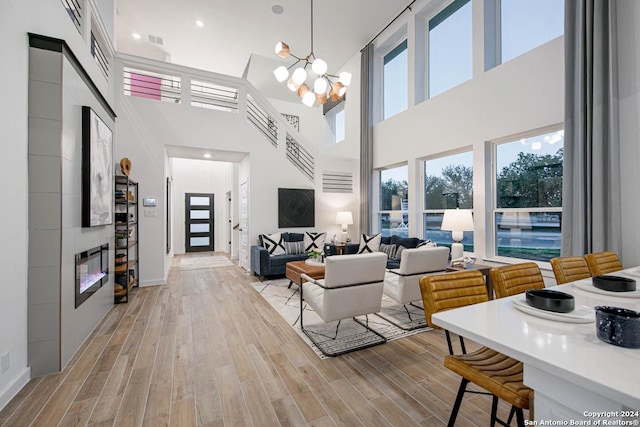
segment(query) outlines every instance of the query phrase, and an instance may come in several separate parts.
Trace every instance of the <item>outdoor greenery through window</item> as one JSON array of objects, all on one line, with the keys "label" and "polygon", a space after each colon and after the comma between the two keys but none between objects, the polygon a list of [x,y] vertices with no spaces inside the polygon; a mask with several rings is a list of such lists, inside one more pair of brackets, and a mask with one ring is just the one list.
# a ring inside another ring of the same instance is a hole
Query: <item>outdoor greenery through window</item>
[{"label": "outdoor greenery through window", "polygon": [[[424,238],[429,239],[441,246],[450,247],[453,242],[450,231],[441,231],[441,225],[445,209],[473,209],[473,157],[471,151],[465,152],[424,161],[424,209],[423,214],[424,228]],[[465,251],[473,252],[473,232],[466,231],[463,235],[463,243]]]},{"label": "outdoor greenery through window", "polygon": [[429,21],[429,96],[433,97],[472,78],[472,5],[470,0],[455,0],[448,6]]},{"label": "outdoor greenery through window", "polygon": [[408,103],[408,63],[407,40],[404,40],[387,54],[383,57],[383,119],[386,119],[394,115],[407,109]]},{"label": "outdoor greenery through window", "polygon": [[500,8],[500,43],[501,63],[505,62],[553,39],[560,36],[564,33],[564,0],[496,0]]},{"label": "outdoor greenery through window", "polygon": [[563,158],[564,142],[564,130],[559,130],[495,145],[496,182],[496,207],[494,211],[495,241],[495,255],[543,261],[560,256],[561,236]]},{"label": "outdoor greenery through window", "polygon": [[380,199],[378,228],[384,237],[396,235],[403,237],[408,237],[408,166],[404,166],[382,170],[380,172],[380,184],[379,191]]}]

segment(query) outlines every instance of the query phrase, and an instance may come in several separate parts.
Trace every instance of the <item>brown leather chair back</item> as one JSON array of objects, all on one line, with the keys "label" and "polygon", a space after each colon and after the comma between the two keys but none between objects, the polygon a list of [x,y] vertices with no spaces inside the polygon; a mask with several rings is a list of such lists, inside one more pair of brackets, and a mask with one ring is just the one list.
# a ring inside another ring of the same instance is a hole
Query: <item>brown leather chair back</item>
[{"label": "brown leather chair back", "polygon": [[431,318],[432,314],[442,311],[482,302],[488,301],[487,289],[485,283],[484,278],[481,272],[474,270],[460,272],[437,275],[425,276],[420,279],[420,287],[425,311],[425,315],[428,325],[434,328],[440,328],[431,322]]},{"label": "brown leather chair back", "polygon": [[586,254],[585,259],[592,276],[598,275],[602,275],[621,270],[624,269],[616,253],[608,251],[601,252]]},{"label": "brown leather chair back", "polygon": [[522,293],[529,289],[541,289],[545,287],[541,272],[537,264],[532,262],[517,264],[494,268],[490,269],[490,273],[495,293],[497,298],[501,298]]},{"label": "brown leather chair back", "polygon": [[558,285],[590,277],[591,275],[588,265],[584,258],[580,256],[568,256],[564,257],[559,257],[551,259],[550,262]]}]

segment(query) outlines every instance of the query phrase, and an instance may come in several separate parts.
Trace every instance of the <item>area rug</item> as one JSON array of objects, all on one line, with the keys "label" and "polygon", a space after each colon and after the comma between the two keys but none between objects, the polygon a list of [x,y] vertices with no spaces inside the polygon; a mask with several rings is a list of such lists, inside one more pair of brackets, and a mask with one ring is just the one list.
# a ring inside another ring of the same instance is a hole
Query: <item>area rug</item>
[{"label": "area rug", "polygon": [[201,257],[186,257],[181,259],[180,264],[180,270],[191,270],[213,268],[234,266],[235,265],[224,256],[203,256]]},{"label": "area rug", "polygon": [[[329,352],[336,351],[366,342],[372,338],[372,334],[352,319],[343,320],[340,325],[337,338],[332,339],[336,332],[337,322],[325,323],[307,304],[303,302],[305,329],[313,334],[315,339]],[[313,350],[322,359],[327,358],[309,339],[300,329],[300,297],[297,285],[293,284],[289,289],[289,279],[276,279],[251,283],[254,288],[280,315]],[[404,308],[387,297],[383,295],[382,304],[383,315],[396,323],[408,326],[412,326],[422,323],[425,328],[406,331],[396,326],[391,322],[374,314],[366,316],[359,316],[358,320],[368,324],[370,328],[383,335],[389,341],[429,330],[426,326],[423,311],[416,307],[408,306],[411,316],[411,320]]]}]

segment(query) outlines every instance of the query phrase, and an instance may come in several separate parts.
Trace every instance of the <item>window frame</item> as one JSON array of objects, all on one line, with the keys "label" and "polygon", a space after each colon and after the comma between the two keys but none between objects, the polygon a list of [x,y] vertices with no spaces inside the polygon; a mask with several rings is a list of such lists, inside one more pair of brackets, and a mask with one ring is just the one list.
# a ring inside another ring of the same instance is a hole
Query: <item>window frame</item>
[{"label": "window frame", "polygon": [[424,21],[425,43],[424,49],[425,85],[426,99],[430,99],[446,92],[474,78],[473,71],[473,11],[470,30],[472,36],[471,63],[471,74],[469,78],[443,90],[434,95],[433,93],[431,79],[431,67],[432,63],[431,52],[431,31],[469,3],[473,9],[472,0],[451,0],[444,7],[434,14],[427,16]]},{"label": "window frame", "polygon": [[[409,169],[407,163],[405,163],[381,168],[376,170],[377,184],[375,192],[376,207],[374,215],[375,225],[373,229],[375,233],[383,233],[383,230],[381,226],[382,222],[382,216],[387,214],[390,218],[393,213],[397,217],[398,213],[402,219],[401,225],[404,223],[404,218],[407,219],[406,227],[407,231],[407,236],[401,236],[404,237],[410,237],[408,234],[408,224],[411,220],[410,211],[410,203],[409,199],[411,194],[409,186]],[[407,168],[407,175],[406,182],[407,180],[406,209],[403,209],[403,199],[401,199],[401,210],[387,209],[382,209],[381,187],[382,185],[382,173],[387,170],[397,169],[402,167]],[[391,232],[390,236],[394,234]]]},{"label": "window frame", "polygon": [[[326,140],[328,145],[334,145],[346,140],[346,119],[345,100],[343,99],[328,111],[326,112],[325,117],[327,124],[329,132],[329,136]],[[343,121],[344,127],[343,131],[344,135],[344,138],[340,140],[337,140],[336,123],[336,116],[341,113],[345,114],[345,118]]]},{"label": "window frame", "polygon": [[[485,28],[485,56],[488,62],[485,67],[485,71],[519,57],[536,48],[564,35],[564,30],[561,35],[552,38],[527,50],[521,52],[506,61],[503,60],[503,43],[502,10],[502,0],[494,0],[487,3],[487,11],[484,22]],[[493,48],[493,58],[487,58],[487,53],[491,52]]]},{"label": "window frame", "polygon": [[[448,208],[428,209],[426,206],[426,196],[424,187],[427,175],[426,167],[426,163],[432,160],[441,159],[465,153],[471,153],[471,164],[472,172],[473,174],[474,155],[473,146],[467,146],[453,151],[441,152],[418,160],[420,165],[421,193],[421,215],[422,239],[428,239],[426,227],[425,228],[427,214],[444,214],[445,209],[450,209]],[[470,251],[465,250],[465,252],[473,252],[475,249],[475,230],[472,235],[472,242]],[[473,205],[473,196],[472,194],[471,204],[472,203],[471,211],[475,216],[475,209]],[[473,185],[474,177],[472,177],[472,193],[473,191]],[[451,240],[447,246],[450,246],[453,242],[452,238]],[[464,237],[468,236],[465,231]]]},{"label": "window frame", "polygon": [[[488,143],[490,147],[488,159],[491,163],[490,174],[488,178],[491,182],[491,206],[487,207],[486,211],[488,214],[486,218],[485,230],[487,230],[486,240],[487,244],[486,259],[511,264],[524,261],[532,261],[544,268],[550,268],[550,263],[547,261],[525,258],[511,257],[503,255],[498,255],[497,228],[497,213],[542,213],[546,212],[551,213],[563,213],[563,206],[555,207],[504,208],[498,208],[498,199],[497,178],[498,174],[497,165],[497,147],[502,144],[514,142],[520,139],[533,137],[553,132],[564,130],[565,126],[563,122],[556,124],[523,132],[494,140]],[[562,225],[560,221],[560,233]]]},{"label": "window frame", "polygon": [[[381,107],[380,115],[381,121],[386,120],[409,109],[409,90],[410,86],[409,77],[409,39],[407,35],[403,34],[396,43],[393,43],[390,48],[384,51],[381,55],[381,77],[380,81]],[[406,87],[400,89],[404,90],[406,98],[406,103],[405,108],[387,116],[386,112],[386,102],[384,94],[385,92],[385,68],[386,64],[392,61],[404,52],[407,52],[406,76],[407,82]],[[387,59],[390,55],[394,55],[391,58]]]}]

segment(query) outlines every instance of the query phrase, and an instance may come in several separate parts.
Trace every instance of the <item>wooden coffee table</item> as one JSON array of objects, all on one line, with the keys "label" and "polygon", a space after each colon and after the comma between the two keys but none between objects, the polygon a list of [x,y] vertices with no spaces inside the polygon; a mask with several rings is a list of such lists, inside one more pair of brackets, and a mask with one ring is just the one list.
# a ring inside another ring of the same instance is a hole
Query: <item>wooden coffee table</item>
[{"label": "wooden coffee table", "polygon": [[294,261],[286,263],[286,276],[290,281],[289,287],[294,283],[301,286],[303,282],[301,275],[305,274],[314,279],[320,279],[324,278],[325,270],[325,265],[314,265],[308,264],[304,261]]}]

